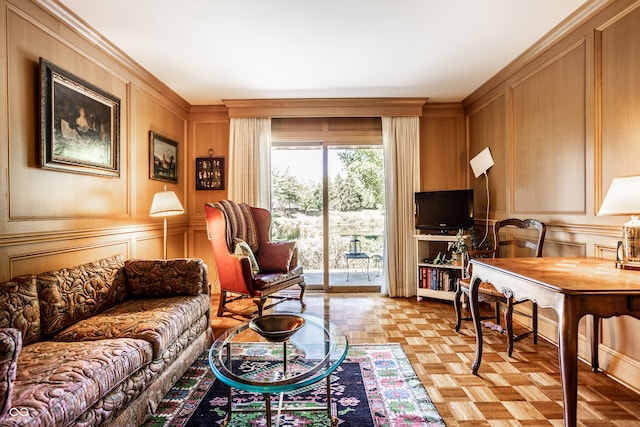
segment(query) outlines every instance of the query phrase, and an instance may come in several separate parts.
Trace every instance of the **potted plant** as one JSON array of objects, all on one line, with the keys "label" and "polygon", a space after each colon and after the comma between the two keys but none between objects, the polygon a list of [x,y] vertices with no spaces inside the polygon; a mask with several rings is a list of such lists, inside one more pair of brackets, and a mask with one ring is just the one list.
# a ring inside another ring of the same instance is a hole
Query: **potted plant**
[{"label": "potted plant", "polygon": [[468,236],[463,229],[459,229],[456,235],[456,240],[448,242],[448,249],[451,253],[451,259],[450,263],[456,265],[462,265],[463,260],[465,255],[469,248],[467,242]]}]

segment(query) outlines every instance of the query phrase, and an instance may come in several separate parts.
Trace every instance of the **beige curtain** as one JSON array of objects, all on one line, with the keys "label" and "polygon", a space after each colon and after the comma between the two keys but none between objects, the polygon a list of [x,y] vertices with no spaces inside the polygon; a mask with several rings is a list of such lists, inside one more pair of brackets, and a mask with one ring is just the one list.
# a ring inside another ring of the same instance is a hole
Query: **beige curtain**
[{"label": "beige curtain", "polygon": [[230,130],[228,199],[246,203],[250,205],[270,209],[270,190],[271,186],[270,177],[271,127],[271,118],[230,118]]},{"label": "beige curtain", "polygon": [[414,193],[419,190],[419,117],[382,117],[382,125],[385,171],[385,240],[384,274],[381,292],[392,297],[408,297],[416,295],[416,275],[414,233]]}]

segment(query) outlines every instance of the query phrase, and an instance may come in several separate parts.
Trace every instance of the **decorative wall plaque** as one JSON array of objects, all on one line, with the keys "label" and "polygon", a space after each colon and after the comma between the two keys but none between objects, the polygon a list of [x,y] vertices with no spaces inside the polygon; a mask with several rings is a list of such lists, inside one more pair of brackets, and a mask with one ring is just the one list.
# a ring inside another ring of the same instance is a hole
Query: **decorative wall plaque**
[{"label": "decorative wall plaque", "polygon": [[225,190],[224,173],[224,157],[204,157],[202,158],[196,158],[196,166],[195,170],[196,176],[196,190]]}]

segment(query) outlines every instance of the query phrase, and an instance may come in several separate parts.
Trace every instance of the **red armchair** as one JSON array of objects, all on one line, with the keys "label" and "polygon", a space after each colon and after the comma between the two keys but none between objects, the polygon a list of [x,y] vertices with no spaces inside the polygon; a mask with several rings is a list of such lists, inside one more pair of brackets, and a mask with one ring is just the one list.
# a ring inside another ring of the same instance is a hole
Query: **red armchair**
[{"label": "red armchair", "polygon": [[[208,237],[211,242],[220,284],[221,293],[217,316],[223,316],[225,312],[246,317],[261,316],[263,311],[287,300],[299,300],[303,312],[306,306],[302,299],[306,288],[302,267],[298,265],[295,242],[270,242],[271,215],[268,210],[225,200],[220,202],[205,204]],[[241,298],[252,298],[257,307],[257,311],[250,315],[231,309],[228,304]],[[297,284],[300,288],[299,297],[291,294],[280,295],[276,293]],[[272,304],[265,305],[268,298],[272,298]]]}]

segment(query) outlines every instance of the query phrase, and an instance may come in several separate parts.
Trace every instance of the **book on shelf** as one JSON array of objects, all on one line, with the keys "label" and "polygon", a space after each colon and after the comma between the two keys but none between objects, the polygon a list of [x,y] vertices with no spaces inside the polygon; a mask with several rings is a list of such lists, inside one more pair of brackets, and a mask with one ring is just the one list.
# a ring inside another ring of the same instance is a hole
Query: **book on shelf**
[{"label": "book on shelf", "polygon": [[418,287],[422,289],[428,289],[442,291],[455,291],[457,288],[459,278],[457,274],[445,268],[432,267],[426,266],[420,266],[418,271],[419,273]]}]

